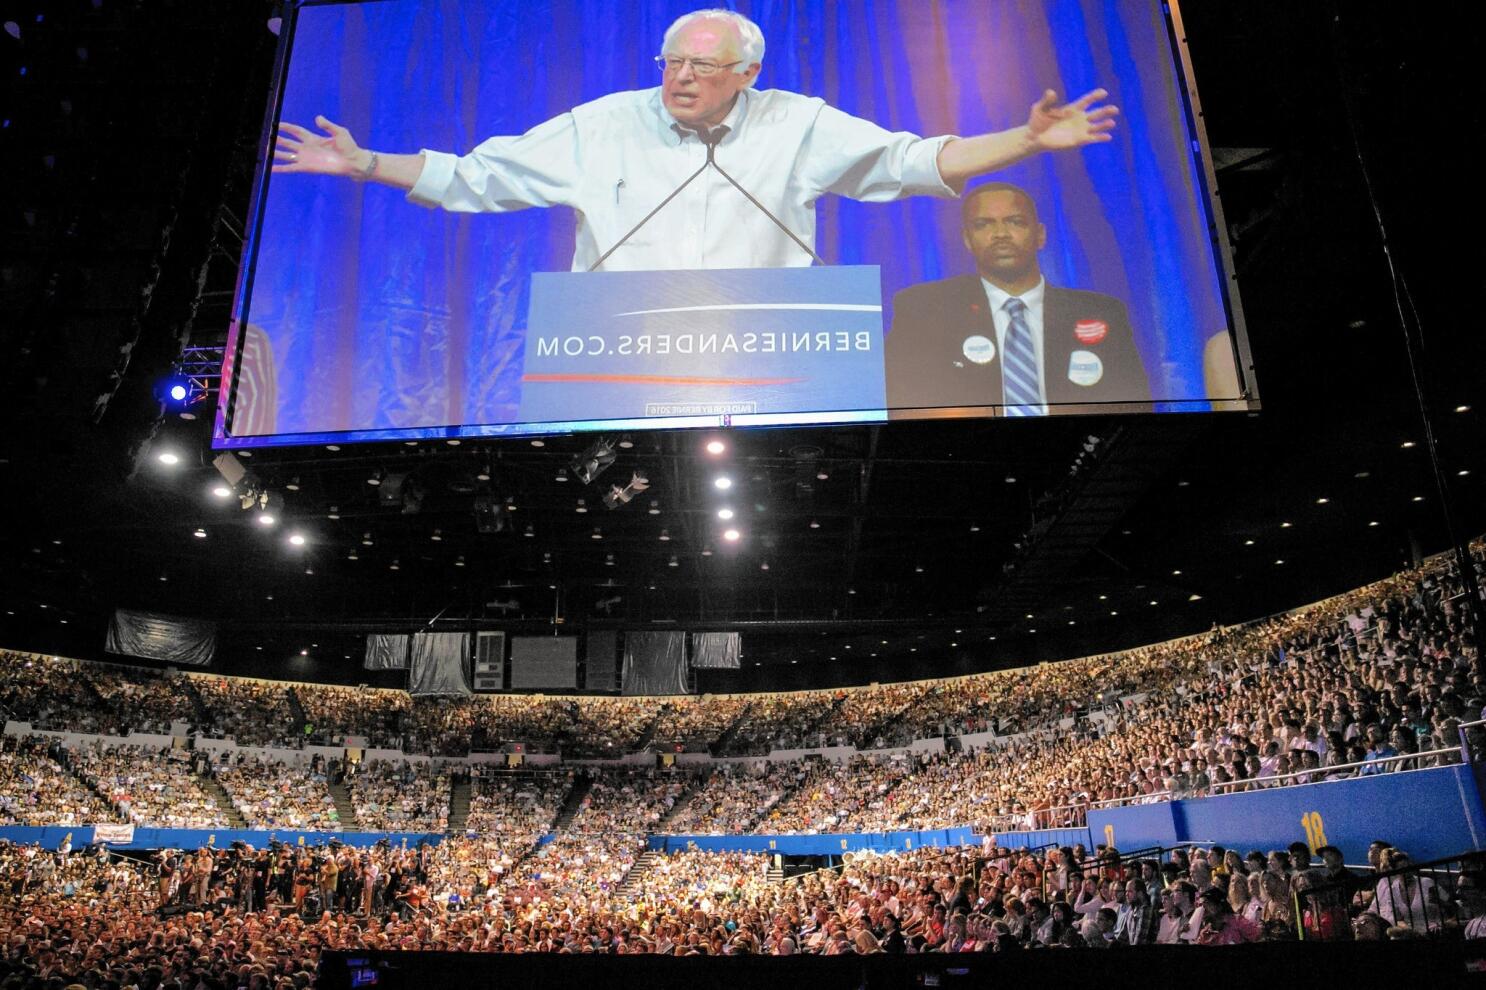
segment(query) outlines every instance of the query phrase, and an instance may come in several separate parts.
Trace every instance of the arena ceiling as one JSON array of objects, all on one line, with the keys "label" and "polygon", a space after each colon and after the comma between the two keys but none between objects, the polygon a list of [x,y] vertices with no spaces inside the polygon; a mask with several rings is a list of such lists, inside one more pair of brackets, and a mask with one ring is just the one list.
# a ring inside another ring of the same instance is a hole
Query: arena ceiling
[{"label": "arena ceiling", "polygon": [[[281,525],[264,529],[233,503],[213,497],[207,419],[163,418],[150,389],[186,344],[221,343],[275,39],[264,28],[268,7],[104,3],[16,15],[22,36],[0,38],[10,90],[0,136],[8,183],[0,248],[0,330],[9,425],[0,441],[7,525],[0,541],[0,645],[100,657],[103,622],[116,604],[213,617],[224,622],[223,669],[358,681],[358,635],[366,629],[477,626],[540,632],[656,626],[745,630],[745,669],[704,678],[708,690],[853,683],[974,670],[1142,643],[1279,610],[1376,578],[1448,543],[1399,317],[1398,302],[1424,326],[1423,380],[1459,532],[1482,531],[1486,441],[1477,251],[1458,246],[1479,227],[1465,151],[1479,129],[1479,107],[1454,103],[1479,38],[1350,8],[1335,25],[1322,5],[1188,3],[1184,10],[1265,410],[1257,415],[898,424],[877,427],[729,431],[723,455],[706,453],[707,433],[633,433],[595,485],[557,477],[595,437],[447,442],[260,450],[242,463],[286,501]],[[1348,123],[1351,107],[1405,293],[1395,294]],[[643,470],[652,487],[617,511],[601,505],[605,490]],[[482,496],[512,507],[505,533],[479,533],[474,505]],[[376,471],[404,480],[400,498],[367,481]],[[724,506],[744,536],[735,547],[720,539]],[[154,456],[169,447],[184,459],[169,469]],[[720,473],[736,482],[725,495],[712,484]]]}]

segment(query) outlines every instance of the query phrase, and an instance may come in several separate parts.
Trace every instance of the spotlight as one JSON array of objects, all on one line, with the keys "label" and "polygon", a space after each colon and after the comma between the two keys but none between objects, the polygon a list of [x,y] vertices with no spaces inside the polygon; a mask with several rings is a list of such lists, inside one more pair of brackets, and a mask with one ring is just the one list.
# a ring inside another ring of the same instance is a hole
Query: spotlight
[{"label": "spotlight", "polygon": [[733,484],[732,480],[728,477],[724,476],[720,476],[714,480],[714,486],[720,490],[729,490]]}]

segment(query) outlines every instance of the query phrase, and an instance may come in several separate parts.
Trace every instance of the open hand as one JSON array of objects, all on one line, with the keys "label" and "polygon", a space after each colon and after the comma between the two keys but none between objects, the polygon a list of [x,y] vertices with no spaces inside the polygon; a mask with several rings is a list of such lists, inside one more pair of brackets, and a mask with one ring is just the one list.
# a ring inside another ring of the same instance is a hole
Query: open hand
[{"label": "open hand", "polygon": [[1113,140],[1111,135],[1119,109],[1113,105],[1094,106],[1107,97],[1109,93],[1103,89],[1096,89],[1069,103],[1057,106],[1057,93],[1050,89],[1045,91],[1041,99],[1031,107],[1028,123],[1029,132],[1040,149],[1046,151],[1070,149]]},{"label": "open hand", "polygon": [[348,130],[320,115],[315,118],[315,124],[324,134],[316,134],[297,124],[281,122],[274,146],[274,161],[271,171],[275,173],[302,173],[357,177],[364,171],[370,153],[358,146]]}]

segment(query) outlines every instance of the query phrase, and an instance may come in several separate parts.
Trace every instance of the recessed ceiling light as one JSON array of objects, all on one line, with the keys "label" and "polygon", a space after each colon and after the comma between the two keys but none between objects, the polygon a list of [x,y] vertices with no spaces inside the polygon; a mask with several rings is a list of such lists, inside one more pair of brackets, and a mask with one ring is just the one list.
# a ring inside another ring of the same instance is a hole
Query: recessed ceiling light
[{"label": "recessed ceiling light", "polygon": [[742,534],[736,529],[731,529],[726,530],[723,535],[724,539],[730,542],[735,542],[739,540]]},{"label": "recessed ceiling light", "polygon": [[288,539],[289,543],[295,546],[302,546],[305,544],[306,540],[302,534],[294,533]]},{"label": "recessed ceiling light", "polygon": [[529,444],[535,448],[544,448],[546,445],[544,440],[538,439],[532,439]]},{"label": "recessed ceiling light", "polygon": [[659,535],[659,540],[663,542],[669,542],[671,539],[667,529],[662,529]]},{"label": "recessed ceiling light", "polygon": [[1415,447],[1416,443],[1413,441],[1405,441],[1400,445],[1404,449],[1410,449]]},{"label": "recessed ceiling light", "polygon": [[1286,562],[1282,559],[1276,559],[1274,563],[1278,566],[1283,564]]},{"label": "recessed ceiling light", "polygon": [[620,439],[617,445],[619,448],[628,450],[634,448],[634,442],[627,434]]},{"label": "recessed ceiling light", "polygon": [[1119,614],[1117,610],[1112,610],[1109,612],[1110,616],[1118,616],[1118,613]]},{"label": "recessed ceiling light", "polygon": [[731,488],[733,483],[731,479],[725,476],[720,476],[714,480],[714,486],[720,490],[727,490]]},{"label": "recessed ceiling light", "polygon": [[725,507],[717,511],[718,518],[725,521],[730,520],[734,517],[734,511],[730,508]]},{"label": "recessed ceiling light", "polygon": [[812,519],[809,524],[809,528],[814,529],[819,529],[821,524],[816,520]]},{"label": "recessed ceiling light", "polygon": [[1252,539],[1247,539],[1243,542],[1245,546],[1251,546],[1255,545],[1255,541]]},{"label": "recessed ceiling light", "polygon": [[1362,470],[1364,471],[1359,471],[1354,474],[1354,478],[1359,479],[1365,479],[1370,477],[1370,471]]},{"label": "recessed ceiling light", "polygon": [[1425,501],[1423,496],[1413,496],[1412,501],[1416,503]]},{"label": "recessed ceiling light", "polygon": [[760,564],[760,569],[767,572],[770,568],[769,562],[765,561]]},{"label": "recessed ceiling light", "polygon": [[1293,524],[1289,520],[1281,523],[1281,528],[1292,528]]},{"label": "recessed ceiling light", "polygon": [[1097,597],[1101,601],[1106,601],[1108,596],[1103,594],[1102,594]]},{"label": "recessed ceiling light", "polygon": [[1465,413],[1471,411],[1471,406],[1467,404],[1463,404],[1455,407],[1455,413]]},{"label": "recessed ceiling light", "polygon": [[339,445],[335,444],[328,444],[324,446],[326,450],[334,452],[338,451],[341,449]]},{"label": "recessed ceiling light", "polygon": [[258,513],[257,520],[260,525],[267,526],[271,526],[276,522],[276,518],[270,513],[265,511]]},{"label": "recessed ceiling light", "polygon": [[435,528],[430,537],[431,541],[437,542],[441,542],[443,538],[442,539],[441,529]]},{"label": "recessed ceiling light", "polygon": [[159,462],[166,465],[171,466],[178,464],[180,460],[179,455],[170,451],[164,451],[157,455]]},{"label": "recessed ceiling light", "polygon": [[1173,576],[1180,576],[1183,572],[1179,569],[1174,569],[1172,572]]},{"label": "recessed ceiling light", "polygon": [[924,569],[922,565],[915,565],[915,572],[920,574],[924,573]]},{"label": "recessed ceiling light", "polygon": [[1378,521],[1374,520],[1368,523],[1368,527],[1377,527],[1381,524]]},{"label": "recessed ceiling light", "polygon": [[399,561],[396,559],[394,559],[389,566],[389,569],[396,571],[400,569]]},{"label": "recessed ceiling light", "polygon": [[1463,469],[1457,472],[1458,476],[1464,477],[1469,475],[1470,471],[1467,469]]},{"label": "recessed ceiling light", "polygon": [[1325,497],[1320,497],[1316,500],[1316,504],[1320,505],[1324,505],[1329,503],[1329,498]]},{"label": "recessed ceiling light", "polygon": [[192,535],[198,538],[207,538],[207,532],[202,528],[197,528]]},{"label": "recessed ceiling light", "polygon": [[232,490],[225,485],[217,485],[212,490],[212,494],[218,498],[226,498],[232,495]]},{"label": "recessed ceiling light", "polygon": [[857,593],[855,588],[847,588],[847,595],[854,595]]},{"label": "recessed ceiling light", "polygon": [[705,449],[709,454],[716,455],[723,453],[726,449],[726,445],[721,440],[713,439],[706,444]]},{"label": "recessed ceiling light", "polygon": [[658,500],[652,500],[647,514],[654,515],[659,515],[661,511]]},{"label": "recessed ceiling light", "polygon": [[601,530],[599,527],[595,527],[590,537],[591,539],[596,540],[600,540],[603,538]]},{"label": "recessed ceiling light", "polygon": [[972,523],[969,528],[970,533],[977,533],[981,530],[978,524]]},{"label": "recessed ceiling light", "polygon": [[1193,602],[1202,600],[1202,595],[1194,593],[1189,596],[1188,601]]}]

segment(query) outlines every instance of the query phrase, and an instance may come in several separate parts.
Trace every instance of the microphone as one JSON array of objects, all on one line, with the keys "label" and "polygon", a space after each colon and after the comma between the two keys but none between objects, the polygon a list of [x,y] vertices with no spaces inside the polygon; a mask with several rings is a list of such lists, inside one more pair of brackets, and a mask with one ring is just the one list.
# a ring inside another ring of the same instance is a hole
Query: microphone
[{"label": "microphone", "polygon": [[707,149],[707,157],[704,163],[592,264],[587,271],[592,273],[611,255],[626,242],[709,167],[716,169],[723,177],[817,263],[823,266],[827,263],[808,245],[730,175],[717,164],[715,157],[716,147],[731,130],[726,124],[713,128],[697,127],[692,130]]}]

